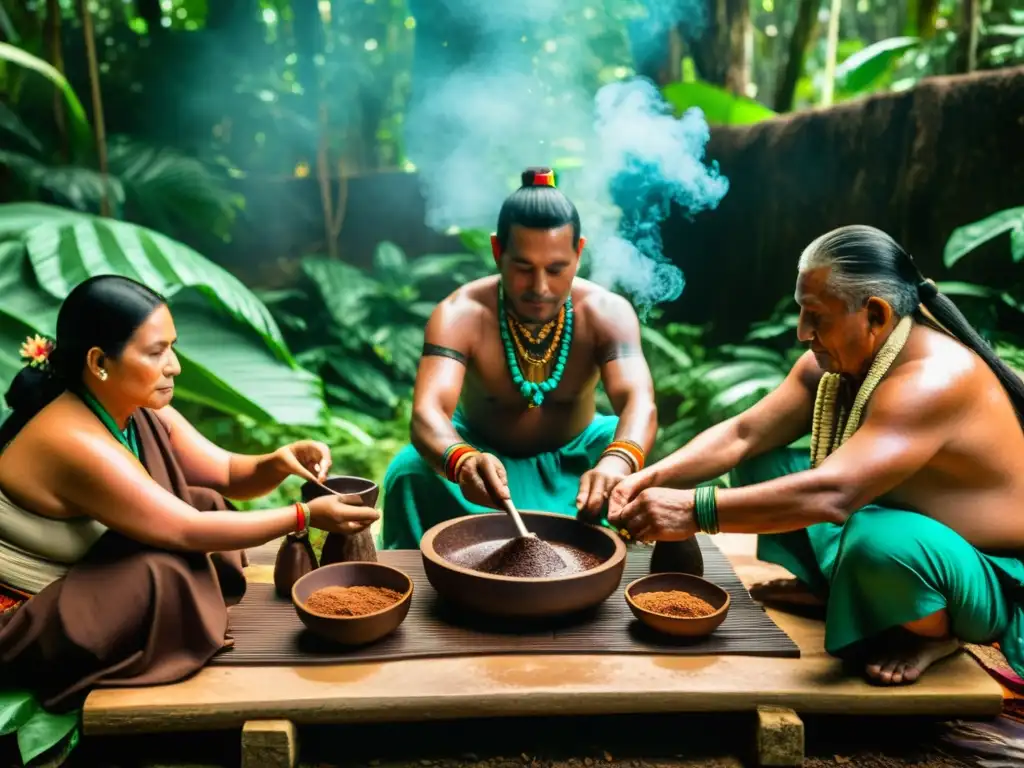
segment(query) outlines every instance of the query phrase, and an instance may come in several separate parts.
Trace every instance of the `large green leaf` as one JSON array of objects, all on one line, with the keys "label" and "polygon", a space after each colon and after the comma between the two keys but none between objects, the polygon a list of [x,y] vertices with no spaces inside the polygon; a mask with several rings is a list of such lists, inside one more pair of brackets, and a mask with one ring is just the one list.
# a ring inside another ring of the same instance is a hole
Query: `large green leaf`
[{"label": "large green leaf", "polygon": [[375,249],[373,260],[374,273],[381,281],[391,286],[397,287],[408,282],[406,271],[408,263],[406,255],[398,245],[388,241],[382,241]]},{"label": "large green leaf", "polygon": [[23,122],[18,115],[5,104],[0,103],[0,129],[18,138],[29,148],[38,153],[43,151],[42,144]]},{"label": "large green leaf", "polygon": [[91,148],[92,130],[84,108],[67,79],[55,68],[47,62],[11,44],[0,42],[0,59],[34,71],[51,81],[62,93],[66,101],[71,119],[70,123],[75,139],[75,144],[79,151],[84,152]]},{"label": "large green leaf", "polygon": [[366,361],[356,358],[339,359],[338,355],[330,358],[329,365],[335,375],[351,390],[359,394],[368,401],[376,403],[392,408],[398,406],[399,398],[392,383],[384,373]]},{"label": "large green leaf", "polygon": [[702,381],[706,384],[714,387],[723,389],[744,381],[767,377],[779,376],[779,366],[757,361],[736,361],[738,362],[718,363],[709,366],[702,376]]},{"label": "large green leaf", "polygon": [[870,45],[852,55],[837,66],[835,76],[837,84],[847,93],[859,93],[869,88],[887,73],[893,64],[905,54],[918,46],[922,42],[918,37],[908,37],[889,38]]},{"label": "large green leaf", "polygon": [[186,289],[177,294],[170,304],[179,338],[177,347],[182,364],[182,372],[176,383],[177,396],[227,412],[248,416],[261,423],[272,421],[296,425],[319,424],[323,406],[321,387],[318,377],[301,369],[296,370],[270,354],[259,335],[215,310],[196,289]]},{"label": "large green leaf", "polygon": [[[1024,228],[1024,206],[1004,210],[989,216],[979,221],[960,227],[953,231],[944,249],[943,258],[946,267],[951,267],[963,257],[984,243],[1004,233]],[[1015,260],[1019,260],[1017,256],[1017,247],[1014,252]]]},{"label": "large green leaf", "polygon": [[120,210],[125,202],[125,191],[119,179],[111,176],[104,177],[97,171],[90,168],[70,165],[51,166],[25,154],[0,150],[0,166],[8,170],[12,177],[22,184],[21,197],[36,199],[43,197],[42,192],[47,192],[46,197],[68,207],[85,212],[97,210],[101,200],[106,193],[116,210]]},{"label": "large green leaf", "polygon": [[985,286],[971,283],[952,281],[944,281],[935,283],[939,291],[949,296],[975,298],[1000,301],[1006,305],[1019,311],[1024,311],[1024,306],[1009,293]]},{"label": "large green leaf", "polygon": [[303,270],[321,296],[331,316],[338,325],[343,328],[361,327],[368,317],[370,310],[369,299],[379,293],[379,284],[371,277],[361,270],[343,262],[317,258],[306,258],[302,263]]},{"label": "large green leaf", "polygon": [[488,272],[493,262],[489,264],[476,254],[427,254],[419,257],[409,263],[407,269],[407,279],[414,284],[418,284],[424,281],[441,277],[448,277],[459,284],[467,278],[472,279],[482,276]]},{"label": "large green leaf", "polygon": [[680,115],[690,108],[697,107],[701,109],[708,122],[714,124],[746,124],[759,122],[777,116],[775,112],[756,101],[744,97],[740,97],[722,88],[703,82],[674,82],[664,87],[662,92],[665,99]]},{"label": "large green leaf", "polygon": [[242,198],[225,187],[221,180],[201,161],[168,147],[152,147],[121,137],[115,137],[108,146],[108,163],[111,176],[117,180],[122,189],[127,218],[171,235],[184,231],[211,233],[224,240],[228,238],[237,210],[242,204]]},{"label": "large green leaf", "polygon": [[648,326],[641,326],[641,333],[642,341],[665,356],[681,368],[688,368],[693,365],[693,359],[682,349],[674,344],[662,333]]},{"label": "large green leaf", "polygon": [[[269,311],[240,281],[187,246],[143,227],[41,204],[10,204],[0,206],[0,221],[10,219],[15,222],[18,238],[24,242],[38,281],[45,291],[61,301],[74,286],[89,277],[102,274],[119,274],[144,283],[169,299],[186,286],[195,288],[237,320],[256,329],[268,345],[284,362],[293,362],[278,328]],[[0,238],[12,232],[0,223]]]},{"label": "large green leaf", "polygon": [[709,410],[713,413],[723,413],[727,415],[732,415],[746,409],[766,395],[778,388],[785,376],[779,374],[769,374],[764,376],[742,380],[726,388],[714,396],[709,403]]},{"label": "large green leaf", "polygon": [[[223,308],[229,303],[245,308],[254,304],[267,312],[239,282],[201,278],[202,271],[220,270],[197,255],[187,275],[192,285],[177,285],[169,299],[178,329],[182,371],[177,396],[233,414],[244,414],[264,423],[271,420],[295,424],[317,423],[323,400],[319,379],[296,365],[282,342],[273,342],[263,327],[245,321],[245,317],[229,313]],[[70,235],[85,217],[57,207],[12,205],[0,207],[0,345],[0,384],[5,390],[21,366],[16,353],[25,336],[34,332],[54,335],[60,291],[47,290],[33,264],[31,245],[41,249],[41,238],[32,239],[40,228],[50,238],[52,228]],[[112,273],[127,274],[157,289],[166,289],[168,281],[158,265],[144,264],[145,269],[133,271],[122,266],[124,254],[117,246],[124,232],[117,232],[119,238],[109,250],[98,245],[83,250],[92,260],[88,268],[81,267],[81,279],[90,274]],[[231,299],[210,296],[212,283],[242,295]],[[35,209],[54,210],[54,222],[39,224]],[[107,238],[110,232],[102,221],[100,229]],[[45,263],[57,259],[45,259],[43,253],[36,253]],[[63,243],[58,239],[51,247],[60,248]],[[104,270],[101,259],[106,259],[110,266]],[[269,329],[280,335],[271,320]],[[43,271],[53,277],[53,270]],[[67,279],[59,272],[57,279]]]},{"label": "large green leaf", "polygon": [[1011,253],[1014,263],[1020,263],[1024,258],[1024,219],[1011,231]]}]

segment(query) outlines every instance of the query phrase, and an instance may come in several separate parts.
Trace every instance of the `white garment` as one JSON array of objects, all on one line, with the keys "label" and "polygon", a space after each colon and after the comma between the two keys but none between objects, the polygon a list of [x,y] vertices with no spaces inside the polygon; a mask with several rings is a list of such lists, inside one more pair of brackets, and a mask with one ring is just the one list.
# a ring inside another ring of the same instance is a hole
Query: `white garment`
[{"label": "white garment", "polygon": [[90,518],[58,519],[44,517],[21,508],[0,491],[0,580],[15,588],[36,594],[53,581],[65,575],[69,566],[79,561],[108,529],[105,525]]},{"label": "white garment", "polygon": [[37,594],[50,584],[66,575],[69,566],[41,558],[0,540],[0,580],[14,588],[30,594]]}]

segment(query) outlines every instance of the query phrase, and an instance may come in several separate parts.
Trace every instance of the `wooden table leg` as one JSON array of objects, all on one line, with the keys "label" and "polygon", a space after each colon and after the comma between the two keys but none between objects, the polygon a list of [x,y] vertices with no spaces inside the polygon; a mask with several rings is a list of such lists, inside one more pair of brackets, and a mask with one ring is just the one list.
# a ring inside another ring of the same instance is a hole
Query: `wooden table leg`
[{"label": "wooden table leg", "polygon": [[241,768],[295,768],[298,761],[298,737],[294,724],[287,720],[255,720],[246,722],[242,728],[241,741]]},{"label": "wooden table leg", "polygon": [[802,766],[805,754],[805,740],[804,725],[798,714],[792,709],[774,706],[757,706],[756,740],[757,762],[758,766]]}]

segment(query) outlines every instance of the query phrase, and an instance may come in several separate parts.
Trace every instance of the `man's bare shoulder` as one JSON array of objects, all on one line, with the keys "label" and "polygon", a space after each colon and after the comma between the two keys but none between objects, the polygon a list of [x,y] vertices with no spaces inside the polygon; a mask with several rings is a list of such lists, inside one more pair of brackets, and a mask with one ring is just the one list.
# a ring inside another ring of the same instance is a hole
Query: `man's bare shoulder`
[{"label": "man's bare shoulder", "polygon": [[425,344],[435,352],[463,362],[467,358],[472,356],[483,329],[496,315],[496,277],[487,277],[469,283],[455,290],[435,307],[425,328]]},{"label": "man's bare shoulder", "polygon": [[488,276],[470,282],[456,289],[438,304],[436,309],[447,315],[463,317],[495,310],[497,301],[496,293],[498,280],[497,276]]},{"label": "man's bare shoulder", "polygon": [[871,400],[870,411],[878,416],[906,421],[939,423],[957,419],[970,410],[993,378],[992,372],[980,357],[956,340],[931,329],[919,327],[892,368],[879,384]]},{"label": "man's bare shoulder", "polygon": [[573,306],[575,311],[588,320],[596,324],[614,324],[628,318],[637,319],[637,314],[631,302],[626,298],[593,282],[578,277],[573,283]]}]

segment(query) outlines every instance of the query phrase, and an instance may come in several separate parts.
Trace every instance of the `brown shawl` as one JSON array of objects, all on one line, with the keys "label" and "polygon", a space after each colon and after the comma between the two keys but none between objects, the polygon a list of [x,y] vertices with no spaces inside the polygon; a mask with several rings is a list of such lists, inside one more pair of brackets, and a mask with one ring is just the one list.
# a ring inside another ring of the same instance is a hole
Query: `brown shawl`
[{"label": "brown shawl", "polygon": [[[130,687],[176,682],[198,671],[225,644],[228,605],[236,604],[245,593],[244,552],[210,554],[173,552],[150,547],[109,530],[69,572],[11,613],[0,617],[0,678],[5,686],[26,687],[34,691],[44,707],[55,712],[79,707],[93,687]],[[171,448],[169,432],[153,411],[144,408],[135,414],[143,463],[157,484],[202,511],[231,509],[229,502],[213,491],[189,486]]]}]

